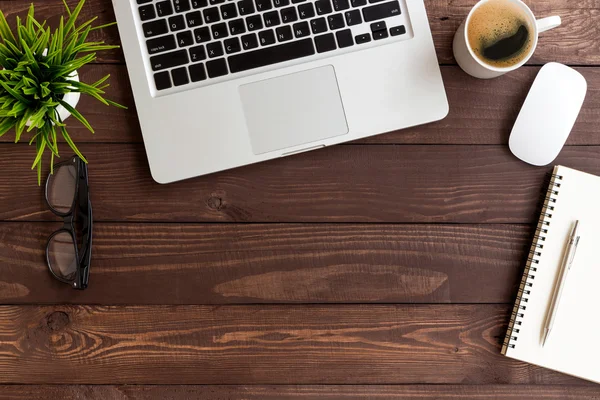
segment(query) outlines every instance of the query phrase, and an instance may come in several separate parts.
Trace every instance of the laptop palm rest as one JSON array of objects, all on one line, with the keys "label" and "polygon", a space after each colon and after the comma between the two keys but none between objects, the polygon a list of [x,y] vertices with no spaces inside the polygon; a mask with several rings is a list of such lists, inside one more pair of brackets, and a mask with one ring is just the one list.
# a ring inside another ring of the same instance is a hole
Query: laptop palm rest
[{"label": "laptop palm rest", "polygon": [[330,65],[240,86],[239,90],[251,141],[252,151],[257,155],[309,143],[349,133],[333,65]]}]

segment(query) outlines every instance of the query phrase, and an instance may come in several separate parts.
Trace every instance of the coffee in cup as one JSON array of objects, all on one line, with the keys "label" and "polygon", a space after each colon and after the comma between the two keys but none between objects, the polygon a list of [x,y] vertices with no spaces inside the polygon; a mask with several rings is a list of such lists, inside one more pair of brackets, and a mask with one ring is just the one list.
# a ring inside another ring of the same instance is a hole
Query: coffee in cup
[{"label": "coffee in cup", "polygon": [[471,16],[467,29],[468,44],[477,58],[489,65],[501,68],[510,67],[517,64],[529,55],[534,39],[534,29],[529,18],[522,8],[513,2],[501,0],[489,0],[476,9]]},{"label": "coffee in cup", "polygon": [[466,72],[474,77],[487,79],[499,76],[518,68],[527,62],[535,50],[538,40],[538,34],[560,25],[561,19],[558,15],[537,20],[527,5],[522,0],[480,0],[471,10],[456,32],[453,42],[453,53],[458,64]]}]

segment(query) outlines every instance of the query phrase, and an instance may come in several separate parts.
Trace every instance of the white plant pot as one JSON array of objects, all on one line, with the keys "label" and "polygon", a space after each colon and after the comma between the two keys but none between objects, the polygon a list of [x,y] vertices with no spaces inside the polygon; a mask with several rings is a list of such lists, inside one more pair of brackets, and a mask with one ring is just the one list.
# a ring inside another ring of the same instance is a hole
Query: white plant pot
[{"label": "white plant pot", "polygon": [[[63,96],[63,101],[70,105],[71,107],[76,108],[77,105],[80,98],[80,92],[70,92]],[[66,108],[61,105],[58,105],[55,110],[60,120],[65,121],[71,114]],[[69,77],[73,81],[79,82],[78,72],[74,71]],[[29,120],[26,124],[28,126],[32,125]]]}]

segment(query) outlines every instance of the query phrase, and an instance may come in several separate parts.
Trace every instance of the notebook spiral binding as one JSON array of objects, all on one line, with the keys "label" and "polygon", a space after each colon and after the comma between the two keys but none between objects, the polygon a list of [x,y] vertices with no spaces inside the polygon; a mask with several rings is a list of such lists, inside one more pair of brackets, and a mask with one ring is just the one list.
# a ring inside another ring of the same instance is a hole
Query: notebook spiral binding
[{"label": "notebook spiral binding", "polygon": [[533,241],[528,257],[524,273],[521,281],[505,338],[503,343],[502,354],[505,354],[508,349],[513,349],[516,347],[521,326],[527,310],[527,304],[532,288],[533,288],[538,265],[542,254],[547,233],[551,225],[551,221],[553,213],[558,197],[563,177],[553,172],[545,196],[542,210],[535,233]]}]

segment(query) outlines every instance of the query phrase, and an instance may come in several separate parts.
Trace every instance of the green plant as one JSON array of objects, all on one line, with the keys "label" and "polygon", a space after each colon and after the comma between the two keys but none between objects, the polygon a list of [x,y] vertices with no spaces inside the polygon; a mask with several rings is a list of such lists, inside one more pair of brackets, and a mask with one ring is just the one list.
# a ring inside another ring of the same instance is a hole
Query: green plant
[{"label": "green plant", "polygon": [[71,80],[73,73],[85,65],[96,61],[96,52],[120,47],[107,45],[102,42],[86,42],[89,34],[95,30],[114,25],[115,23],[92,27],[96,17],[77,26],[77,20],[85,2],[81,0],[72,11],[64,0],[68,19],[61,16],[59,26],[52,32],[45,22],[39,23],[34,16],[34,5],[31,4],[24,25],[18,16],[16,20],[16,31],[13,33],[6,20],[4,14],[0,11],[0,77],[0,137],[13,128],[15,132],[15,144],[21,140],[24,132],[30,133],[29,144],[36,143],[36,155],[31,169],[37,168],[38,184],[41,183],[42,158],[47,148],[51,151],[51,173],[55,155],[59,157],[57,138],[60,134],[75,153],[87,162],[70,137],[64,123],[56,110],[60,104],[65,108],[90,131],[95,132],[86,119],[75,109],[64,101],[63,97],[71,91],[89,95],[106,105],[124,107],[103,97],[109,75],[91,84]]}]

